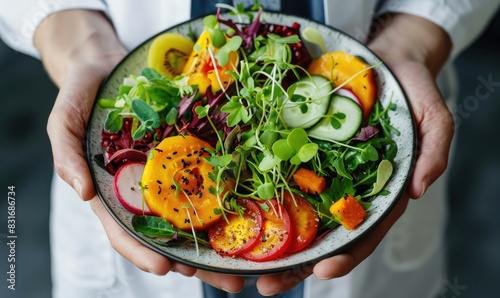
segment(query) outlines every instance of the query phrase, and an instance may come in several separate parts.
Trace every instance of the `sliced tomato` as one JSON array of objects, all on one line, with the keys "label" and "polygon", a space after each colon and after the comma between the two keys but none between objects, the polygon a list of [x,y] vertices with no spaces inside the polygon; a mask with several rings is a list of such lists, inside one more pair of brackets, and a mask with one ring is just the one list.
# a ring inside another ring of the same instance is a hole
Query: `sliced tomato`
[{"label": "sliced tomato", "polygon": [[295,253],[301,251],[311,243],[317,234],[319,223],[319,218],[312,205],[305,199],[298,195],[292,195],[286,190],[283,197],[283,204],[289,215],[291,223],[292,238],[291,243],[288,249],[287,253]]},{"label": "sliced tomato", "polygon": [[253,248],[261,238],[263,227],[263,218],[261,209],[254,201],[247,199],[238,199],[237,204],[245,209],[242,217],[236,214],[230,214],[227,216],[227,220],[222,220],[210,228],[208,232],[209,242],[213,249],[222,255],[226,255],[231,256],[241,254]]},{"label": "sliced tomato", "polygon": [[290,231],[291,225],[288,213],[282,205],[278,204],[276,200],[272,198],[272,200],[265,201],[261,204],[266,204],[269,210],[263,212],[264,225],[262,235],[256,245],[249,251],[240,255],[245,259],[258,262],[270,261],[278,258],[286,252],[291,242],[292,237]]}]

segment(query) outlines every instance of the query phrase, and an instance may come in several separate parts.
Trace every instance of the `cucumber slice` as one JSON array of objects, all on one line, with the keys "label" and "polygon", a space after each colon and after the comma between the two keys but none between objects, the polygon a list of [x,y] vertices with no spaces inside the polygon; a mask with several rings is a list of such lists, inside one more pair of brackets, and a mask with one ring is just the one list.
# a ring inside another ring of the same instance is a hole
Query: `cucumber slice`
[{"label": "cucumber slice", "polygon": [[345,141],[351,138],[359,131],[363,117],[363,113],[361,107],[354,101],[346,97],[338,95],[333,95],[330,104],[327,114],[322,121],[308,131],[308,136],[318,139],[330,141]]},{"label": "cucumber slice", "polygon": [[327,111],[330,101],[330,92],[332,91],[333,87],[329,80],[321,76],[314,76],[310,77],[306,77],[294,84],[296,87],[295,91],[291,99],[285,100],[281,115],[283,120],[287,127],[292,128],[300,127],[305,129],[311,127],[320,121]]}]

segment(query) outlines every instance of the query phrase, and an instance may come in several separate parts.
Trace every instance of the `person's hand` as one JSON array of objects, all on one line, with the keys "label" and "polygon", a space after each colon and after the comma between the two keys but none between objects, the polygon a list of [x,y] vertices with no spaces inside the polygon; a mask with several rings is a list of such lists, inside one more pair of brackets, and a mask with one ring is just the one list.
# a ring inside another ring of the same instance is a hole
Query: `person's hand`
[{"label": "person's hand", "polygon": [[263,276],[257,281],[258,291],[264,295],[270,295],[290,290],[313,273],[319,279],[330,279],[346,275],[372,253],[392,226],[403,213],[408,203],[409,198],[420,198],[428,188],[446,169],[451,142],[454,130],[453,119],[435,83],[435,78],[439,70],[448,57],[451,45],[448,35],[435,25],[423,19],[408,15],[385,15],[384,20],[384,26],[371,41],[369,46],[390,68],[401,84],[410,102],[414,115],[418,137],[418,147],[417,158],[413,174],[405,195],[398,203],[386,219],[369,234],[353,247],[343,253],[321,261],[313,266],[282,274]]},{"label": "person's hand", "polygon": [[52,148],[55,169],[58,175],[72,187],[84,201],[89,201],[91,207],[100,220],[114,249],[142,270],[163,276],[170,271],[178,272],[186,276],[196,276],[207,283],[230,292],[238,292],[244,286],[242,277],[225,276],[200,270],[174,262],[144,246],[123,230],[109,214],[97,196],[86,159],[84,149],[85,131],[99,86],[118,61],[123,58],[126,52],[119,42],[110,23],[100,12],[83,10],[69,10],[52,15],[42,22],[35,34],[35,44],[41,56],[44,66],[54,82],[60,89],[49,118],[47,128]]}]

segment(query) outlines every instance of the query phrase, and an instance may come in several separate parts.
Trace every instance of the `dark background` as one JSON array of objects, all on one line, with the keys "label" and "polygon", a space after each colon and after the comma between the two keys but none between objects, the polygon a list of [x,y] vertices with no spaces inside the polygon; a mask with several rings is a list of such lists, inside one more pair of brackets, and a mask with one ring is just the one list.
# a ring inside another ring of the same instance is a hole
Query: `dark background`
[{"label": "dark background", "polygon": [[[45,128],[48,115],[57,91],[45,73],[39,61],[11,50],[0,41],[0,247],[0,297],[42,298],[51,296],[49,241],[48,227],[50,203],[49,196],[51,177],[53,172],[51,151]],[[485,79],[500,83],[500,17],[497,16],[481,37],[457,59],[456,64],[460,80],[459,112],[456,113],[458,128],[456,152],[449,169],[450,173],[449,191],[450,217],[447,239],[449,255],[449,268],[440,297],[497,297],[500,290],[500,258],[498,254],[500,247],[500,234],[497,229],[500,225],[500,144],[499,139],[500,87],[494,85],[485,99],[480,100],[476,94],[476,89]],[[7,238],[7,186],[16,186],[16,291],[7,290],[8,253]]]}]

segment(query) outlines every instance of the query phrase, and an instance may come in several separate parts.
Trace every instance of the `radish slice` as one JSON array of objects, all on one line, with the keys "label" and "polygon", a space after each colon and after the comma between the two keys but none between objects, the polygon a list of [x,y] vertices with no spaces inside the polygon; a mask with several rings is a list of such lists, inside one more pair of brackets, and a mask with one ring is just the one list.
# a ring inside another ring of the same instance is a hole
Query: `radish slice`
[{"label": "radish slice", "polygon": [[129,211],[135,214],[142,215],[152,215],[151,211],[148,207],[143,199],[143,195],[139,185],[141,180],[145,165],[144,163],[136,162],[131,162],[122,166],[117,172],[114,177],[114,190],[117,197],[121,204]]},{"label": "radish slice", "polygon": [[345,88],[342,88],[338,90],[334,93],[340,96],[343,96],[353,100],[354,101],[360,106],[361,106],[361,103],[355,94],[351,91]]}]

